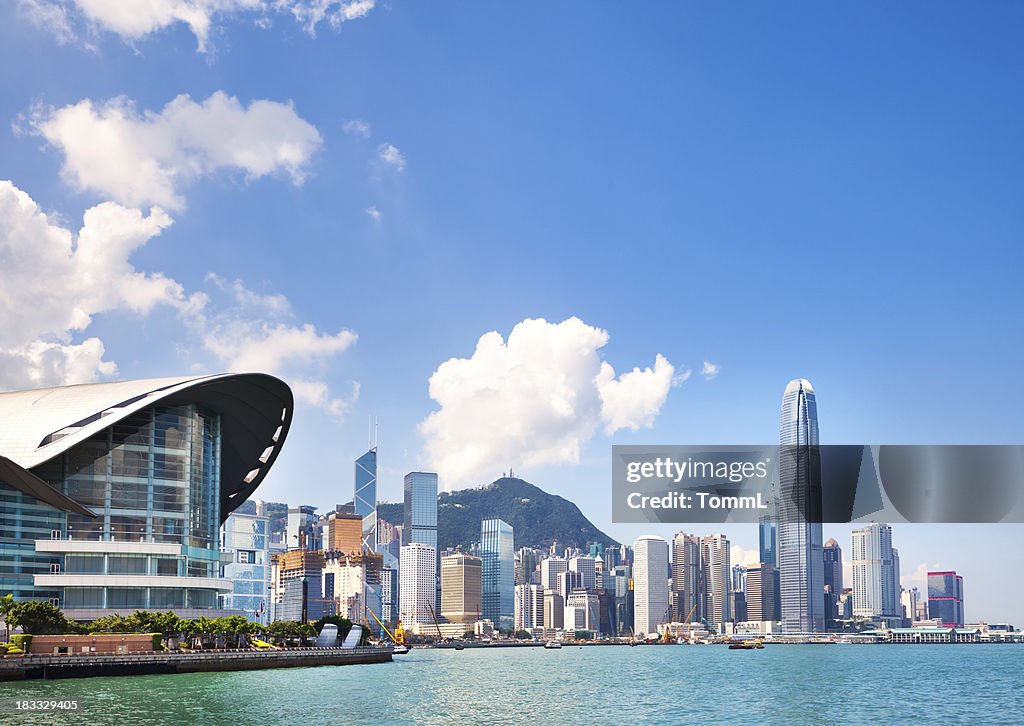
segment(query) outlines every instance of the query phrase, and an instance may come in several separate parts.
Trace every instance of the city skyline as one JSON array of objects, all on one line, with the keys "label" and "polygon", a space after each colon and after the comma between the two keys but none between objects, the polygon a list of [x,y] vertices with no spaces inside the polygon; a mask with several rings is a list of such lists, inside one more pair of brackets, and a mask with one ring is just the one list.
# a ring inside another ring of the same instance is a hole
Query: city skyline
[{"label": "city skyline", "polygon": [[[267,370],[293,385],[297,398],[294,435],[259,492],[266,500],[333,505],[364,445],[367,418],[382,420],[378,498],[400,502],[406,471],[437,470],[441,490],[485,484],[510,467],[547,491],[574,501],[588,518],[619,541],[629,542],[650,528],[610,523],[609,445],[616,442],[755,443],[776,440],[779,383],[805,375],[828,402],[821,443],[1020,443],[1024,392],[1017,369],[1022,344],[1001,323],[1020,316],[1020,164],[1014,164],[1024,101],[1004,91],[1023,83],[1016,56],[1024,10],[1009,4],[964,18],[953,8],[781,8],[741,20],[722,8],[669,7],[625,16],[554,6],[542,27],[515,7],[432,10],[412,4],[377,5],[336,32],[327,22],[300,24],[286,14],[215,13],[206,29],[165,18],[126,27],[70,9],[64,24],[42,23],[20,2],[0,7],[0,59],[8,68],[0,92],[0,281],[10,293],[0,305],[0,388],[16,390],[51,384],[227,370]],[[1009,570],[1024,566],[1024,525],[897,525],[903,579],[925,590],[928,570],[954,569],[972,583],[968,605],[995,619],[1024,621],[1024,583],[1002,581],[990,552]],[[756,561],[750,528],[725,527],[739,563]],[[958,381],[978,376],[999,396],[979,396]],[[825,525],[823,535],[847,543],[847,529]],[[782,311],[799,311],[799,325],[779,325]],[[669,541],[675,528],[654,529]]]}]

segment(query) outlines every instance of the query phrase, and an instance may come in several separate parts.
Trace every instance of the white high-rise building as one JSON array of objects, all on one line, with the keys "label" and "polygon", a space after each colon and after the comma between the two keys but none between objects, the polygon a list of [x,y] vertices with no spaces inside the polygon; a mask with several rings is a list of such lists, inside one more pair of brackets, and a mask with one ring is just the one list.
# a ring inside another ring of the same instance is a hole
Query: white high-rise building
[{"label": "white high-rise building", "polygon": [[886,524],[874,523],[852,532],[851,564],[853,579],[853,613],[855,617],[897,617],[901,616],[898,553],[893,549],[891,527]]},{"label": "white high-rise building", "polygon": [[589,590],[596,589],[596,563],[594,558],[589,556],[578,556],[570,559],[568,565],[570,571],[574,572],[577,576],[575,579],[577,587]]},{"label": "white high-rise building", "polygon": [[561,557],[553,556],[546,559],[541,562],[541,583],[542,589],[558,589],[558,576],[562,573],[567,571],[568,565],[567,560]]},{"label": "white high-rise building", "polygon": [[434,605],[436,594],[436,556],[434,548],[422,543],[412,543],[401,547],[399,569],[399,614],[404,626],[410,630],[418,623],[428,624],[434,621],[430,610]]},{"label": "white high-rise building", "polygon": [[653,535],[645,535],[634,541],[634,563],[633,568],[634,590],[634,629],[637,634],[656,634],[658,625],[669,621],[668,546],[663,538]]},{"label": "white high-rise building", "polygon": [[515,586],[515,601],[514,626],[515,630],[530,630],[536,628],[541,630],[544,626],[544,588],[534,584],[523,584]]}]

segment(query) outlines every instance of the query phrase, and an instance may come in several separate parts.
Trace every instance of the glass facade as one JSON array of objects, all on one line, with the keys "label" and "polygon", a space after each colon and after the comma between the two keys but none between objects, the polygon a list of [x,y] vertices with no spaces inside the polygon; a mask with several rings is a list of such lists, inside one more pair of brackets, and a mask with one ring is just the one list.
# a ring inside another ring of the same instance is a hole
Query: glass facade
[{"label": "glass facade", "polygon": [[262,623],[269,623],[268,607],[270,582],[269,518],[235,512],[229,515],[222,528],[222,551],[231,555],[231,562],[223,566],[223,577],[231,580],[232,592],[221,596],[222,608],[242,610],[248,619]]},{"label": "glass facade", "polygon": [[354,500],[355,513],[361,516],[363,520],[362,533],[362,543],[364,551],[376,552],[377,488],[377,453],[376,448],[371,448],[355,461],[354,486]]},{"label": "glass facade", "polygon": [[[215,608],[217,604],[215,588],[158,587],[150,578],[134,586],[104,586],[105,576],[219,578],[220,469],[221,423],[219,416],[193,404],[153,406],[132,414],[35,469],[33,473],[99,515],[94,519],[76,513],[64,514],[0,485],[0,516],[5,520],[0,575],[5,589],[22,599],[48,599],[68,609]],[[44,579],[53,585],[34,585],[34,575],[55,575]],[[35,540],[49,540],[46,547],[36,548]]]},{"label": "glass facade", "polygon": [[514,560],[515,552],[512,526],[499,519],[488,519],[481,522],[481,545],[480,552],[482,563],[481,575],[482,579],[482,618],[491,620],[496,627],[511,628],[514,621]]},{"label": "glass facade", "polygon": [[816,398],[810,383],[804,379],[795,379],[787,385],[781,408],[778,518],[778,566],[780,577],[781,613],[783,633],[806,633],[823,632],[825,628],[824,605],[824,573],[821,514],[821,478]]},{"label": "glass facade", "polygon": [[963,579],[954,571],[928,572],[928,612],[929,618],[940,618],[944,627],[957,627],[965,624],[963,602]]}]

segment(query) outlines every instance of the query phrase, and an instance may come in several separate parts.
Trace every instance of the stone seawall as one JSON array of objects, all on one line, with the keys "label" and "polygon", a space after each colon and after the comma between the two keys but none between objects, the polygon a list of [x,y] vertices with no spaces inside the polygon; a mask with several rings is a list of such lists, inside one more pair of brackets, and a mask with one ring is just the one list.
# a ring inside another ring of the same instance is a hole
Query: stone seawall
[{"label": "stone seawall", "polygon": [[376,663],[391,662],[392,648],[361,647],[352,649],[330,648],[301,648],[273,651],[198,652],[194,653],[162,652],[126,655],[42,655],[8,656],[0,658],[0,680],[48,679],[227,671]]}]

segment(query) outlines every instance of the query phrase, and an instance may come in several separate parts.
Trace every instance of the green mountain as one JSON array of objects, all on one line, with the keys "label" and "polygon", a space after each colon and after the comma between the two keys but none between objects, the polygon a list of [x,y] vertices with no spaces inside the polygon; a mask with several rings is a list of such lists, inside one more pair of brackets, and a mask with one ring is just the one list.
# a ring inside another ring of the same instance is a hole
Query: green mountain
[{"label": "green mountain", "polygon": [[[554,539],[566,547],[585,548],[589,542],[600,542],[606,545],[619,545],[615,540],[599,530],[583,515],[575,504],[559,496],[550,494],[519,478],[503,477],[484,487],[440,494],[438,512],[438,541],[441,548],[461,545],[464,549],[480,539],[480,523],[482,519],[499,518],[513,526],[515,547],[548,547]],[[403,503],[380,503],[377,516],[394,524],[402,524],[404,519]]]}]

